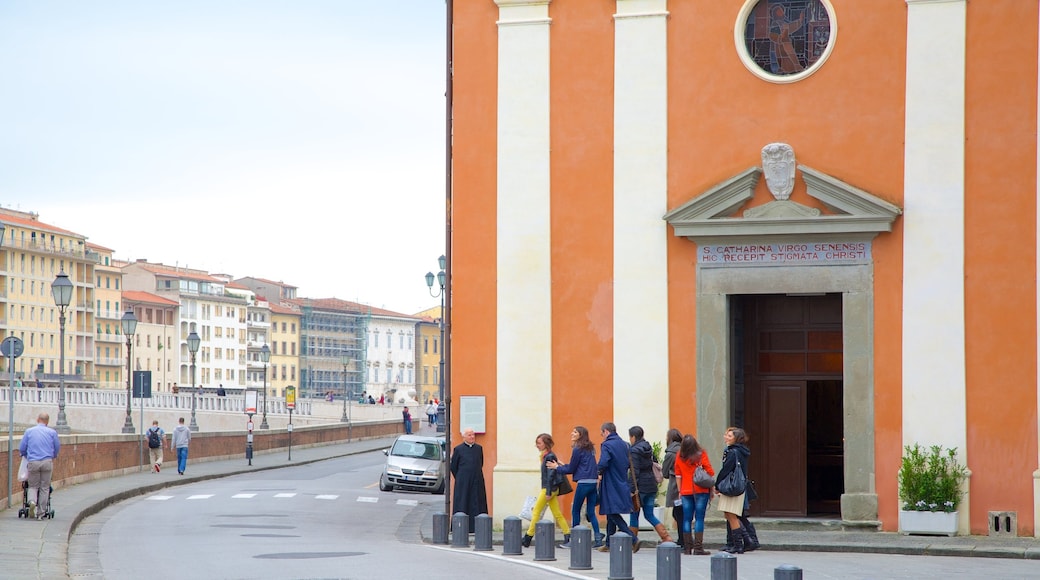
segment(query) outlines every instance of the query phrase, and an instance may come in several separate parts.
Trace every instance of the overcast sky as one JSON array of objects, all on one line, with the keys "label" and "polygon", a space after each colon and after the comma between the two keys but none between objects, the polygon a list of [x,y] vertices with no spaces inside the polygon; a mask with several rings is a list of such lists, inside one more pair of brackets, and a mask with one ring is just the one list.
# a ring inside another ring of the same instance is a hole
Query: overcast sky
[{"label": "overcast sky", "polygon": [[429,296],[424,279],[444,250],[444,53],[445,5],[443,0],[124,0],[3,0],[0,13],[0,205],[38,213],[41,221],[87,236],[88,241],[113,249],[118,259],[143,259],[224,273],[280,280],[298,287],[300,296],[351,300],[410,314],[439,303]]}]

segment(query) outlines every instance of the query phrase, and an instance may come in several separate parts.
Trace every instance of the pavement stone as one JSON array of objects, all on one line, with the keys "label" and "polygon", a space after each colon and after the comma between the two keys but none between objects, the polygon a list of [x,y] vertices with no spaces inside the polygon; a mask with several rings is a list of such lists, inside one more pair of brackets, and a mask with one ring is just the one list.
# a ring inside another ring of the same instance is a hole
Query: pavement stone
[{"label": "pavement stone", "polygon": [[[168,487],[239,474],[298,465],[388,448],[395,436],[292,450],[292,462],[288,461],[286,450],[254,454],[251,467],[244,457],[206,461],[189,459],[187,474],[180,476],[172,469],[156,474],[143,468],[140,472],[100,479],[55,489],[53,504],[56,519],[39,521],[17,518],[19,502],[4,510],[9,521],[0,527],[0,569],[3,577],[46,580],[68,577],[69,562],[85,562],[88,556],[96,562],[96,555],[69,553],[69,538],[85,518],[121,500],[153,492]],[[907,536],[896,533],[844,529],[833,521],[755,519],[764,551],[788,551],[870,553],[941,556],[962,556],[1040,560],[1040,540],[1033,538],[991,538],[987,536]],[[510,556],[519,565],[549,566],[561,575],[585,578],[605,575],[609,567],[608,555],[593,551],[593,566],[599,571],[576,573],[568,571],[570,557],[567,550],[557,549],[555,561],[533,562],[535,549],[526,549],[524,556]],[[442,509],[435,504],[409,518],[422,541],[437,549],[466,550],[478,555],[492,553],[473,551],[472,541],[467,549],[433,545],[433,513]],[[725,530],[721,523],[709,521],[705,533],[705,547],[715,552],[724,543]],[[638,568],[636,577],[654,577],[653,565],[656,558],[637,558],[632,563]],[[491,538],[496,553],[501,554],[502,531],[495,530]],[[639,536],[651,550],[657,541],[645,542],[655,533],[644,530]]]}]

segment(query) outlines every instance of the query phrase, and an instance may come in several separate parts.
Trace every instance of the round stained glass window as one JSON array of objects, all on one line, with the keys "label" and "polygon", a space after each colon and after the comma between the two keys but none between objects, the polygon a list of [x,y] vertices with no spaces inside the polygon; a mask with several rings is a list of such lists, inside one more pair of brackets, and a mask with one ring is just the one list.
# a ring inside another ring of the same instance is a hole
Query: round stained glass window
[{"label": "round stained glass window", "polygon": [[747,0],[738,16],[735,28],[735,41],[742,61],[753,74],[771,82],[793,82],[809,76],[821,66],[832,50],[837,29],[835,16],[828,0]]}]

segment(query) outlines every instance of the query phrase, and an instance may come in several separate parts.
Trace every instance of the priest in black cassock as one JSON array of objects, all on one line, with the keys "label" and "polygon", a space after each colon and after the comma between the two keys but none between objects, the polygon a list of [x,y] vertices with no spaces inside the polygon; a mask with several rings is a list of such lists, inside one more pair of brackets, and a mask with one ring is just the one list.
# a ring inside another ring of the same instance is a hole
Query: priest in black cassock
[{"label": "priest in black cassock", "polygon": [[463,442],[453,449],[450,465],[450,471],[455,480],[453,498],[453,513],[466,513],[469,517],[469,532],[474,532],[475,516],[488,513],[486,489],[483,474],[483,451],[481,446],[475,443],[475,433],[470,427],[462,431]]}]

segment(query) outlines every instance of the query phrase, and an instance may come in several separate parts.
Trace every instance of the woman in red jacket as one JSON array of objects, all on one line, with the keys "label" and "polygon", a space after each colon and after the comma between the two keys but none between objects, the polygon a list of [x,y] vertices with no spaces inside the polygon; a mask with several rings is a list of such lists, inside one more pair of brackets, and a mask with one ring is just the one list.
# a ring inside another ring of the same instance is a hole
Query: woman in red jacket
[{"label": "woman in red jacket", "polygon": [[[709,475],[714,475],[714,471],[706,454],[692,435],[687,434],[683,437],[674,469],[683,506],[683,519],[682,526],[684,554],[705,555],[711,553],[703,549],[703,537],[706,509],[711,497],[711,489],[697,486],[694,480],[694,474],[697,467],[702,466]],[[693,519],[695,523],[691,526]]]}]

